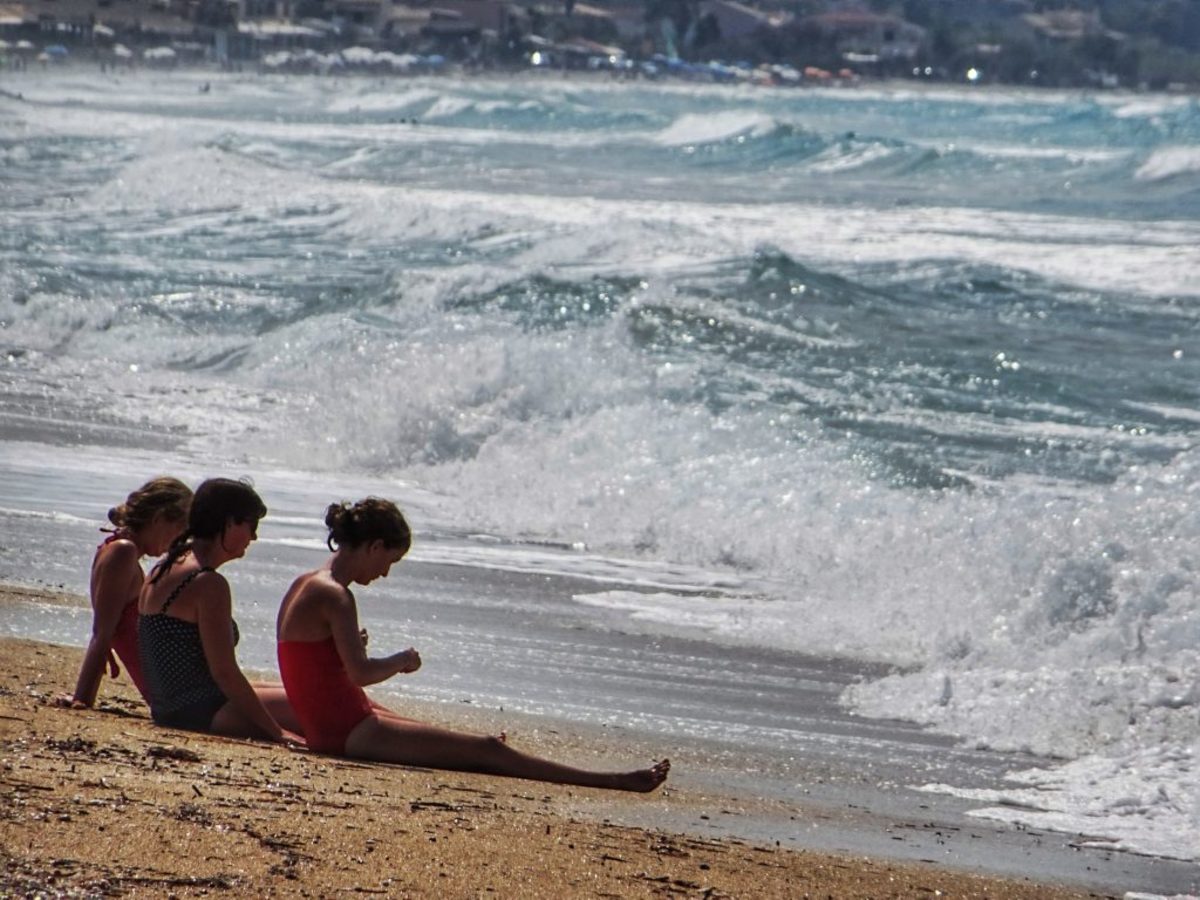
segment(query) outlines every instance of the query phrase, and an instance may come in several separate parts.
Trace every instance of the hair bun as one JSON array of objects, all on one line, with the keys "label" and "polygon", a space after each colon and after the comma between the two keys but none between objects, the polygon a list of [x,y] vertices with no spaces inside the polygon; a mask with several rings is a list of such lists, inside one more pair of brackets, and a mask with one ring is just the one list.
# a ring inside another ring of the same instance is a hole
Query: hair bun
[{"label": "hair bun", "polygon": [[379,540],[406,553],[411,545],[411,531],[400,510],[390,501],[375,497],[369,497],[354,503],[331,504],[327,509],[325,522],[330,531],[326,543],[332,551],[335,545],[339,547],[353,547]]},{"label": "hair bun", "polygon": [[336,529],[344,519],[348,510],[347,504],[343,503],[332,503],[327,507],[324,521],[326,526],[331,529]]}]

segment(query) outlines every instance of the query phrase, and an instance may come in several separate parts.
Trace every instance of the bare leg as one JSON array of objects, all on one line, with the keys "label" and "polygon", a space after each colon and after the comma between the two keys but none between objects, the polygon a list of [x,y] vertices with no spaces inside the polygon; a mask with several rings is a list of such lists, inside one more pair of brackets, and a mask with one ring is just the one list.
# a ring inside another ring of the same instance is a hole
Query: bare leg
[{"label": "bare leg", "polygon": [[652,791],[665,781],[670,767],[669,760],[663,760],[649,768],[620,773],[595,772],[559,764],[523,753],[509,746],[504,735],[498,737],[469,735],[424,724],[373,715],[358,725],[346,740],[346,755],[371,760],[514,777],[563,784],[642,792]]},{"label": "bare leg", "polygon": [[[284,730],[297,735],[303,734],[298,720],[287,698],[283,685],[255,682],[252,686],[260,701],[271,716]],[[242,714],[232,702],[228,702],[215,714],[209,729],[213,733],[230,737],[267,738],[255,723]]]},{"label": "bare leg", "polygon": [[300,724],[288,700],[285,689],[279,684],[253,682],[252,686],[263,705],[272,717],[282,728],[295,734],[303,734]]},{"label": "bare leg", "polygon": [[425,724],[417,720],[403,716],[376,702],[367,698],[375,714],[383,718],[391,719],[399,722],[417,725]]},{"label": "bare leg", "polygon": [[258,725],[243,715],[239,709],[231,702],[227,702],[215,715],[207,731],[214,734],[239,738],[253,738],[263,740],[268,739],[268,735],[261,730]]},{"label": "bare leg", "polygon": [[[287,697],[286,691],[280,683],[252,682],[252,686],[266,709],[281,727],[296,734],[303,734],[303,730]],[[370,704],[377,715],[403,722],[422,724],[416,720],[407,718],[371,700]]]}]

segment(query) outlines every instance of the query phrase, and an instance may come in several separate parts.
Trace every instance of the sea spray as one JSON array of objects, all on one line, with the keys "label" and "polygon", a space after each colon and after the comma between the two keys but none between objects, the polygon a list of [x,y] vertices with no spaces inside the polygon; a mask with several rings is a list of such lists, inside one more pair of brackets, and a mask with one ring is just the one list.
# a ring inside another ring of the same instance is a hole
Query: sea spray
[{"label": "sea spray", "polygon": [[[696,590],[594,591],[577,602],[613,615],[617,627],[890,663],[898,673],[851,689],[844,699],[864,715],[907,716],[976,744],[1072,757],[1029,778],[1049,825],[1100,829],[1137,849],[1194,856],[1197,647],[1196,518],[1200,229],[1195,218],[1200,111],[1194,98],[1096,98],[1045,92],[767,91],[708,86],[454,82],[217,77],[202,95],[196,76],[95,78],[55,72],[21,83],[24,100],[0,99],[0,259],[1,413],[24,435],[33,421],[64,439],[152,446],[167,439],[197,460],[232,466],[250,458],[300,480],[376,479],[421,496],[423,518],[454,534],[551,543],[591,559],[693,568]],[[1035,820],[993,796],[991,815]]]}]

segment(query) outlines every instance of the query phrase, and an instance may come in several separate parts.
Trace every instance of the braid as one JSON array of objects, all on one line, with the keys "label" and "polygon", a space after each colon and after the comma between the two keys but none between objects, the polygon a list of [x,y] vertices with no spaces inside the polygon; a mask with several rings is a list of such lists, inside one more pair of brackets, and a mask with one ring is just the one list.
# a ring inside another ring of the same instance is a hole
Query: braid
[{"label": "braid", "polygon": [[190,528],[187,528],[176,538],[169,548],[165,556],[154,566],[149,584],[154,584],[172,568],[174,564],[192,548],[193,538]]}]

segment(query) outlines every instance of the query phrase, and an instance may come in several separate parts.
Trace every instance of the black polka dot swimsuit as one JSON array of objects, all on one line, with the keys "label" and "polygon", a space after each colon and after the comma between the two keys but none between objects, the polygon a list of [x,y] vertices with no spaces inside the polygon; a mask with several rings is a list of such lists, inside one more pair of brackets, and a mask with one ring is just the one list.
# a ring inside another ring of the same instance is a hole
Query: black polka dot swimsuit
[{"label": "black polka dot swimsuit", "polygon": [[[198,625],[167,614],[171,604],[191,581],[201,573],[215,571],[209,567],[203,567],[186,575],[170,594],[159,613],[138,615],[138,645],[153,720],[160,725],[182,729],[205,731],[210,729],[213,718],[228,700],[213,678],[205,656]],[[238,639],[237,625],[233,623],[235,646]]]}]

